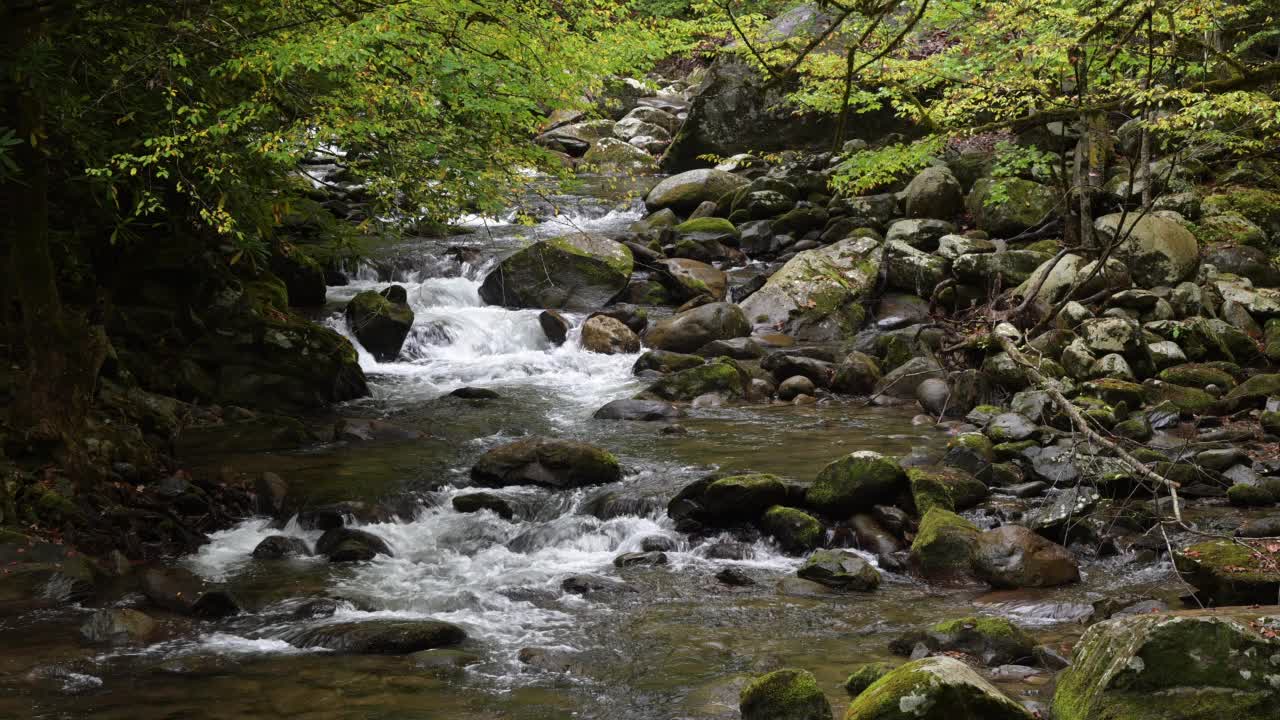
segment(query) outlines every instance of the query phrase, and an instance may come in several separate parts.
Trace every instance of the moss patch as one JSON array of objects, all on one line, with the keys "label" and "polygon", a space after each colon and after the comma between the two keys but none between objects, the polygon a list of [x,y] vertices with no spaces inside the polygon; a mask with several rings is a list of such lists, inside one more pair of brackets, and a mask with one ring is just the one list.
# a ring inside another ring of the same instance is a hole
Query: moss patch
[{"label": "moss patch", "polygon": [[935,506],[950,511],[963,510],[974,506],[987,497],[988,487],[968,473],[956,468],[941,466],[915,467],[907,469],[907,475],[916,508],[922,515]]},{"label": "moss patch", "polygon": [[952,512],[936,506],[927,511],[921,520],[918,533],[911,547],[910,554],[913,562],[925,576],[945,579],[967,575],[972,567],[973,557],[978,541],[979,530],[973,524]]}]

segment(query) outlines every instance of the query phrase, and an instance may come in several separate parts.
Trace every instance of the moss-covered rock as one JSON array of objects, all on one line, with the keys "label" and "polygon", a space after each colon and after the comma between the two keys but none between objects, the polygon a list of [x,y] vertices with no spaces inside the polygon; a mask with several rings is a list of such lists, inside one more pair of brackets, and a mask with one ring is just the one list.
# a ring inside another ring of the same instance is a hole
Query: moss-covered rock
[{"label": "moss-covered rock", "polygon": [[1052,704],[1057,720],[1218,720],[1222,718],[1280,719],[1280,706],[1275,701],[1280,675],[1280,642],[1264,637],[1257,628],[1275,622],[1275,618],[1261,618],[1262,613],[1238,609],[1223,613],[1218,610],[1183,613],[1129,615],[1092,625],[1077,645],[1072,665],[1060,677]]},{"label": "moss-covered rock", "polygon": [[825,534],[822,524],[814,517],[799,509],[777,505],[768,509],[760,521],[761,529],[773,537],[785,552],[799,554],[813,550],[822,544]]},{"label": "moss-covered rock", "polygon": [[940,622],[929,627],[926,633],[925,643],[935,651],[961,652],[980,658],[986,665],[996,665],[1027,661],[1031,659],[1036,640],[1021,628],[1005,618],[969,616]]},{"label": "moss-covered rock", "polygon": [[876,385],[881,379],[882,375],[880,367],[875,359],[861,352],[855,351],[848,354],[842,362],[838,365],[830,388],[836,392],[858,395],[865,395],[871,393]]},{"label": "moss-covered rock", "polygon": [[663,180],[650,191],[645,200],[647,208],[652,211],[668,208],[680,213],[689,213],[704,201],[715,202],[722,196],[747,184],[747,180],[736,175],[724,171],[711,169],[697,169],[671,176]]},{"label": "moss-covered rock", "polygon": [[1018,233],[1046,220],[1054,210],[1057,200],[1052,188],[1022,178],[1003,178],[998,180],[983,178],[975,183],[967,199],[967,209],[980,228],[998,237],[1007,237]]},{"label": "moss-covered rock", "polygon": [[849,696],[855,698],[870,686],[893,670],[895,666],[885,662],[873,662],[860,665],[853,670],[846,679],[843,686]]},{"label": "moss-covered rock", "polygon": [[967,509],[976,505],[986,498],[989,493],[987,486],[967,472],[957,468],[945,466],[909,467],[906,472],[917,511],[923,515],[935,506],[952,512]]},{"label": "moss-covered rock", "polygon": [[486,277],[478,291],[485,303],[510,307],[582,310],[594,310],[603,306],[626,287],[632,271],[634,262],[630,249],[615,241],[580,233],[536,242],[504,258]]},{"label": "moss-covered rock", "polygon": [[[1115,250],[1116,257],[1127,264],[1135,281],[1142,287],[1151,287],[1159,285],[1175,285],[1193,274],[1199,262],[1199,246],[1194,234],[1176,222],[1160,216],[1115,213],[1098,218],[1095,222],[1095,229],[1106,241],[1121,240]],[[1124,227],[1119,226],[1123,219]]]},{"label": "moss-covered rock", "polygon": [[913,563],[926,578],[944,580],[963,579],[972,571],[974,555],[978,542],[979,530],[973,524],[952,512],[936,506],[926,512],[920,522],[919,529],[910,549],[910,556]]},{"label": "moss-covered rock", "polygon": [[896,460],[871,451],[858,451],[847,455],[827,465],[806,492],[805,505],[829,517],[844,518],[856,511],[865,509],[892,496],[906,487],[906,474]]},{"label": "moss-covered rock", "polygon": [[860,301],[873,290],[879,273],[882,254],[880,243],[868,238],[850,238],[826,247],[800,252],[769,278],[765,285],[743,302],[743,309],[750,324],[775,327],[802,339],[837,340],[853,334],[862,324],[865,314]]},{"label": "moss-covered rock", "polygon": [[659,380],[637,396],[640,400],[655,398],[676,401],[690,401],[701,395],[709,393],[720,393],[732,398],[740,398],[745,396],[751,380],[750,375],[735,361],[729,358],[721,357],[710,362],[673,373]]},{"label": "moss-covered rock", "polygon": [[1241,215],[1267,232],[1273,241],[1280,237],[1280,192],[1257,188],[1231,187],[1202,199],[1202,213],[1207,216],[1231,213]]},{"label": "moss-covered rock", "polygon": [[936,656],[908,663],[890,672],[871,685],[852,701],[845,715],[845,720],[1033,720],[1032,714],[1002,693],[962,662],[947,656]]},{"label": "moss-covered rock", "polygon": [[1175,553],[1174,558],[1176,567],[1185,580],[1197,589],[1197,596],[1217,606],[1258,603],[1263,604],[1274,604],[1280,589],[1280,572],[1275,569],[1280,561],[1280,555],[1269,551],[1265,544],[1249,544],[1244,541],[1212,540],[1191,546]]},{"label": "moss-covered rock", "polygon": [[1280,397],[1280,374],[1263,374],[1253,376],[1230,391],[1224,398],[1224,402],[1232,407],[1249,406],[1263,404],[1268,397]]},{"label": "moss-covered rock", "polygon": [[1190,387],[1157,380],[1148,380],[1143,386],[1143,400],[1149,405],[1158,405],[1167,402],[1178,408],[1182,412],[1194,414],[1204,413],[1212,409],[1217,403],[1217,399],[1199,387]]},{"label": "moss-covered rock", "polygon": [[512,485],[535,485],[563,489],[616,482],[621,479],[622,471],[618,459],[609,452],[584,443],[563,439],[534,436],[503,445],[486,452],[471,469],[471,478],[476,484],[489,487],[500,487]]},{"label": "moss-covered rock", "polygon": [[609,174],[655,174],[659,171],[655,159],[645,151],[620,139],[612,138],[601,138],[588,149],[582,159],[584,165],[597,172]]},{"label": "moss-covered rock", "polygon": [[352,298],[345,309],[346,321],[357,339],[380,363],[395,360],[413,324],[415,312],[403,301],[404,289],[393,285],[385,291],[364,291]]},{"label": "moss-covered rock", "polygon": [[813,675],[807,671],[795,669],[782,669],[757,678],[744,687],[740,695],[740,709],[742,720],[831,720],[832,709]]},{"label": "moss-covered rock", "polygon": [[638,374],[647,371],[654,371],[664,374],[668,374],[704,365],[706,359],[698,355],[678,353],[661,350],[651,350],[641,355],[633,366],[633,373]]},{"label": "moss-covered rock", "polygon": [[810,555],[796,573],[800,577],[830,587],[844,590],[871,591],[880,585],[880,574],[869,562],[853,552],[841,550],[819,550]]},{"label": "moss-covered rock", "polygon": [[1203,388],[1211,384],[1216,385],[1224,390],[1228,390],[1235,387],[1236,381],[1232,374],[1213,364],[1205,363],[1184,363],[1162,370],[1157,378],[1166,382],[1193,388]]},{"label": "moss-covered rock", "polygon": [[1253,483],[1244,483],[1232,485],[1227,491],[1228,501],[1233,505],[1244,507],[1265,507],[1280,503],[1280,480],[1268,479]]},{"label": "moss-covered rock", "polygon": [[756,521],[769,509],[786,501],[787,488],[778,477],[770,474],[747,474],[727,477],[715,480],[706,487],[698,501],[703,508],[709,523],[718,526],[726,526],[738,521]]}]

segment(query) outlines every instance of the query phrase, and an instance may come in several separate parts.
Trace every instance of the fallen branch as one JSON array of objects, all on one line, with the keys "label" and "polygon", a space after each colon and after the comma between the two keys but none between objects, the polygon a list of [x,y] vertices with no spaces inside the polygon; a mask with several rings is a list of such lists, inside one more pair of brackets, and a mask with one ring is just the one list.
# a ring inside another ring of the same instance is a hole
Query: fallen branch
[{"label": "fallen branch", "polygon": [[1035,367],[1017,348],[1012,340],[998,333],[991,333],[1002,348],[1016,364],[1022,367],[1032,381],[1048,394],[1060,411],[1066,414],[1078,431],[1085,435],[1091,440],[1113,452],[1118,458],[1135,473],[1141,477],[1168,488],[1171,494],[1174,517],[1181,525],[1182,519],[1177,491],[1178,483],[1160,475],[1148,468],[1140,461],[1117,444],[1094,430],[1077,407],[1073,404],[1048,380]]}]

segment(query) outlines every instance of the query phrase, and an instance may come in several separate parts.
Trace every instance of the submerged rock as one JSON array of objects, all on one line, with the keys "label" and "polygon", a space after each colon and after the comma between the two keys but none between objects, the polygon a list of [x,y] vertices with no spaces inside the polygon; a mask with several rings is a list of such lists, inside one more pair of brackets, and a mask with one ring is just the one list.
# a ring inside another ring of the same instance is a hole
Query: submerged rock
[{"label": "submerged rock", "polygon": [[475,492],[455,496],[451,502],[454,510],[460,513],[472,513],[487,510],[493,512],[503,519],[508,520],[512,519],[515,513],[510,503],[504,498],[496,494],[485,492]]},{"label": "submerged rock", "polygon": [[1223,718],[1249,718],[1253,720],[1275,720],[1280,717],[1280,706],[1275,702],[1280,681],[1280,643],[1273,634],[1280,625],[1277,618],[1244,609],[1213,610],[1124,616],[1094,624],[1083,636],[1075,649],[1073,665],[1061,675],[1052,703],[1057,720],[1219,720]]},{"label": "submerged rock", "polygon": [[199,617],[220,618],[238,614],[241,610],[237,601],[228,592],[217,589],[208,589],[203,580],[183,568],[151,568],[142,573],[139,580],[143,593],[152,604],[165,610]]},{"label": "submerged rock", "polygon": [[466,632],[454,624],[431,620],[401,620],[390,619],[355,622],[342,622],[292,628],[280,637],[296,647],[319,647],[341,653],[354,654],[405,655],[435,648],[458,645],[466,639]]},{"label": "submerged rock", "polygon": [[782,669],[755,679],[742,690],[740,696],[740,709],[742,720],[830,720],[832,713],[830,705],[813,675],[807,671],[795,669]]},{"label": "submerged rock", "polygon": [[146,614],[136,610],[125,608],[102,609],[94,613],[80,628],[80,634],[87,643],[98,644],[142,643],[147,641],[156,631],[156,622]]},{"label": "submerged rock", "polygon": [[273,535],[262,540],[252,551],[252,557],[259,559],[281,559],[287,557],[306,557],[312,555],[311,549],[303,539],[295,537],[280,535]]},{"label": "submerged rock", "polygon": [[557,489],[567,489],[616,482],[622,478],[622,470],[617,458],[607,451],[577,441],[535,436],[503,445],[486,452],[471,469],[471,479],[478,485],[490,487],[502,487],[514,485],[535,485]]},{"label": "submerged rock", "polygon": [[946,656],[926,658],[905,664],[883,676],[855,698],[845,714],[845,720],[1034,720],[1032,713],[1004,695],[964,663]]},{"label": "submerged rock", "polygon": [[324,556],[332,562],[357,562],[370,560],[379,555],[395,556],[390,547],[382,538],[366,531],[343,527],[329,529],[316,541],[315,554]]}]

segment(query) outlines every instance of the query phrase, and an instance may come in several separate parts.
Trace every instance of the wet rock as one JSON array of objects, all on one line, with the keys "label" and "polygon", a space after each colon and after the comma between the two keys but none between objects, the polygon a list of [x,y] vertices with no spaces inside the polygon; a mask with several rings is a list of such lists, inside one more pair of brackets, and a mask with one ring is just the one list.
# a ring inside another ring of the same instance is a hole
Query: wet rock
[{"label": "wet rock", "polygon": [[[832,364],[825,360],[800,354],[805,350],[784,350],[772,351],[761,363],[761,368],[773,374],[774,378],[780,382],[784,382],[791,377],[800,376],[809,380],[812,386],[825,388],[830,386],[835,370]],[[804,394],[813,394],[812,388]]]},{"label": "wet rock", "polygon": [[554,673],[567,673],[581,669],[581,662],[580,653],[570,649],[554,647],[526,647],[519,650],[517,657],[521,664],[540,671]]},{"label": "wet rock", "polygon": [[871,451],[859,451],[847,455],[827,465],[806,492],[805,505],[823,514],[833,517],[846,517],[855,511],[864,510],[877,503],[892,497],[898,492],[906,488],[906,474],[897,461]]},{"label": "wet rock", "polygon": [[704,395],[715,394],[723,397],[740,398],[747,396],[751,379],[746,370],[734,360],[727,358],[719,358],[699,366],[677,372],[660,379],[639,395],[637,399],[659,399],[675,401],[690,401]]},{"label": "wet rock", "polygon": [[[369,290],[359,293],[346,305],[345,314],[348,325],[362,346],[380,362],[390,362],[396,359],[414,321],[414,314],[407,304],[404,289],[399,286],[392,286],[381,292]],[[395,297],[398,301],[393,301],[390,297]]]},{"label": "wet rock", "polygon": [[239,603],[229,594],[222,590],[207,588],[202,580],[187,570],[180,568],[150,568],[142,573],[139,579],[140,588],[149,601],[157,607],[181,614],[212,618],[228,617],[240,613]]},{"label": "wet rock", "polygon": [[676,314],[653,325],[645,335],[645,343],[657,349],[689,354],[712,341],[742,337],[750,334],[750,326],[741,307],[729,303],[718,302],[708,304]]},{"label": "wet rock", "polygon": [[547,437],[535,436],[503,445],[486,452],[471,469],[471,479],[478,485],[490,487],[502,487],[514,485],[535,485],[557,489],[567,489],[616,482],[622,478],[621,467],[616,457],[606,451],[581,442]]},{"label": "wet rock", "polygon": [[1217,606],[1253,604],[1274,604],[1280,592],[1280,571],[1276,570],[1280,556],[1259,543],[1251,547],[1227,540],[1210,540],[1186,548],[1174,554],[1175,565],[1184,579],[1197,589],[1196,595],[1203,601]]},{"label": "wet rock", "polygon": [[594,575],[583,574],[570,576],[561,581],[561,589],[566,593],[588,597],[611,594],[633,590],[620,580]]},{"label": "wet rock", "polygon": [[454,496],[451,502],[453,509],[460,513],[472,513],[487,510],[493,512],[503,519],[510,520],[514,517],[515,513],[510,503],[504,498],[496,494],[484,492],[477,492]]},{"label": "wet rock", "polygon": [[880,583],[880,574],[872,565],[860,556],[852,552],[840,550],[818,550],[809,556],[797,572],[798,577],[836,589],[868,592],[876,589]]},{"label": "wet rock", "polygon": [[680,409],[668,402],[656,400],[618,399],[608,403],[593,414],[593,418],[603,420],[660,421],[670,421],[681,417],[685,414]]},{"label": "wet rock", "polygon": [[697,500],[709,521],[716,526],[726,526],[738,521],[753,521],[761,517],[769,508],[784,503],[787,497],[786,487],[777,476],[765,474],[750,474],[726,477],[710,482]]},{"label": "wet rock", "polygon": [[540,241],[521,249],[504,259],[484,280],[479,290],[480,297],[488,304],[511,307],[583,310],[593,310],[605,305],[625,288],[632,272],[634,260],[630,250],[621,244],[607,239],[580,234]]},{"label": "wet rock", "polygon": [[277,474],[270,472],[264,472],[255,479],[254,490],[258,510],[260,514],[272,516],[278,515],[284,510],[285,500],[288,494],[288,483]]},{"label": "wet rock", "polygon": [[715,579],[722,584],[734,587],[745,587],[755,585],[755,581],[743,571],[736,568],[725,568],[715,573]]},{"label": "wet rock", "polygon": [[1275,658],[1280,657],[1280,642],[1258,633],[1257,627],[1275,624],[1274,618],[1264,618],[1262,612],[1232,609],[1228,614],[1218,610],[1128,616],[1100,622],[1089,628],[1076,647],[1074,664],[1061,675],[1053,701],[1053,711],[1057,720],[1136,720],[1142,718],[1182,718],[1186,720],[1215,720],[1219,718],[1280,718],[1275,702],[1277,674]]},{"label": "wet rock", "polygon": [[873,684],[894,669],[894,665],[883,662],[874,662],[872,663],[865,663],[855,668],[845,680],[843,687],[851,698],[855,698]]},{"label": "wet rock", "polygon": [[835,392],[858,395],[864,395],[872,393],[881,378],[881,368],[874,359],[862,352],[855,351],[848,354],[836,368],[831,384],[831,389]]},{"label": "wet rock", "polygon": [[570,323],[556,310],[543,310],[539,315],[539,324],[548,340],[555,345],[562,345],[566,340]]},{"label": "wet rock", "polygon": [[80,633],[85,642],[92,644],[146,643],[156,631],[156,622],[146,614],[136,610],[125,608],[102,609],[94,613],[80,628]]},{"label": "wet rock", "polygon": [[801,554],[812,550],[822,544],[825,534],[822,524],[815,518],[801,510],[777,505],[768,509],[761,519],[760,526],[763,531],[773,537],[784,551],[793,554]]},{"label": "wet rock", "polygon": [[651,190],[645,199],[646,206],[651,212],[668,207],[679,213],[687,213],[692,211],[705,201],[715,202],[722,196],[747,184],[747,180],[733,174],[719,170],[709,169],[697,169],[673,175],[663,180]]},{"label": "wet rock", "polygon": [[587,320],[583,325],[581,340],[583,348],[589,351],[608,355],[637,353],[640,349],[640,338],[628,327],[617,319],[602,315],[597,315]]},{"label": "wet rock", "polygon": [[875,388],[877,394],[897,398],[912,400],[916,399],[919,386],[929,379],[945,380],[946,374],[933,357],[916,357],[908,360],[887,373],[880,379]]},{"label": "wet rock", "polygon": [[466,633],[456,625],[440,621],[387,619],[355,622],[340,622],[290,628],[280,638],[295,646],[306,648],[318,647],[345,654],[404,655],[437,648],[458,645],[466,639]]},{"label": "wet rock", "polygon": [[677,353],[661,350],[650,350],[639,357],[633,367],[633,373],[638,375],[647,371],[657,372],[663,374],[668,374],[682,370],[698,367],[704,364],[705,358],[698,355]]},{"label": "wet rock", "polygon": [[617,567],[652,566],[669,564],[668,557],[664,552],[658,551],[650,551],[648,552],[631,552],[621,554],[614,558],[613,564]]},{"label": "wet rock", "polygon": [[280,535],[273,535],[262,540],[252,551],[252,556],[257,559],[280,559],[288,557],[307,557],[312,555],[311,549],[303,539],[295,537]]},{"label": "wet rock", "polygon": [[497,399],[502,396],[495,391],[487,388],[471,387],[462,387],[450,392],[450,396],[468,400],[484,400]]},{"label": "wet rock", "polygon": [[789,401],[801,395],[814,395],[816,391],[814,382],[808,378],[803,376],[797,375],[788,378],[779,384],[777,392],[779,399],[785,401]]},{"label": "wet rock", "polygon": [[881,254],[880,244],[867,238],[850,238],[826,247],[800,252],[769,278],[763,287],[743,301],[742,309],[748,322],[757,326],[771,326],[803,340],[835,340],[854,335],[866,316],[859,301],[873,289],[879,270]]},{"label": "wet rock", "polygon": [[1033,660],[1035,641],[1029,634],[1005,618],[971,616],[938,623],[930,627],[925,633],[923,641],[932,652],[959,652],[976,657],[987,665],[1000,665]]},{"label": "wet rock", "polygon": [[830,705],[813,675],[806,671],[795,669],[782,669],[755,679],[740,692],[740,712],[743,720],[830,720],[832,713]]},{"label": "wet rock", "polygon": [[912,562],[926,578],[946,581],[966,579],[972,569],[973,557],[977,547],[979,532],[975,526],[963,518],[942,508],[935,506],[926,512],[920,522],[919,530],[911,546],[910,554]]},{"label": "wet rock", "polygon": [[356,562],[372,560],[377,555],[394,556],[394,552],[383,539],[369,532],[350,528],[342,527],[328,530],[316,541],[315,553],[328,558],[330,562]]},{"label": "wet rock", "polygon": [[1013,525],[1007,525],[980,534],[974,557],[974,569],[977,576],[997,587],[1019,588],[1024,587],[1050,587],[1078,581],[1080,576],[1078,565],[1069,551],[1024,527]]},{"label": "wet rock", "polygon": [[854,515],[850,521],[859,548],[872,553],[879,557],[890,557],[901,551],[903,546],[899,539],[872,515],[861,513]]},{"label": "wet rock", "polygon": [[963,470],[952,467],[934,465],[908,468],[906,472],[915,506],[918,512],[923,515],[931,508],[937,507],[954,512],[969,509],[987,498],[989,492],[986,485]]},{"label": "wet rock", "polygon": [[654,276],[671,294],[674,299],[681,302],[703,295],[715,301],[722,301],[726,299],[728,280],[726,274],[707,263],[687,258],[675,258],[657,261],[660,271]]},{"label": "wet rock", "polygon": [[1072,540],[1074,531],[1083,530],[1076,521],[1082,516],[1090,512],[1099,503],[1100,495],[1097,490],[1083,485],[1069,488],[1058,495],[1044,508],[1030,519],[1029,526],[1032,530],[1049,539],[1059,539],[1065,542]]},{"label": "wet rock", "polygon": [[853,700],[845,715],[845,720],[1033,720],[1033,714],[1008,698],[965,664],[950,657],[940,656],[926,658],[910,662],[890,672],[871,685]]},{"label": "wet rock", "polygon": [[665,535],[652,535],[642,539],[640,545],[642,552],[675,552],[678,548],[678,543],[673,539]]},{"label": "wet rock", "polygon": [[420,431],[398,425],[384,420],[363,418],[344,418],[335,423],[334,438],[340,441],[349,442],[376,442],[387,441],[391,442],[417,440],[422,439],[423,435]]},{"label": "wet rock", "polygon": [[437,648],[413,653],[408,656],[415,667],[438,674],[460,672],[469,666],[481,663],[485,659],[481,656],[473,653],[451,649]]}]

